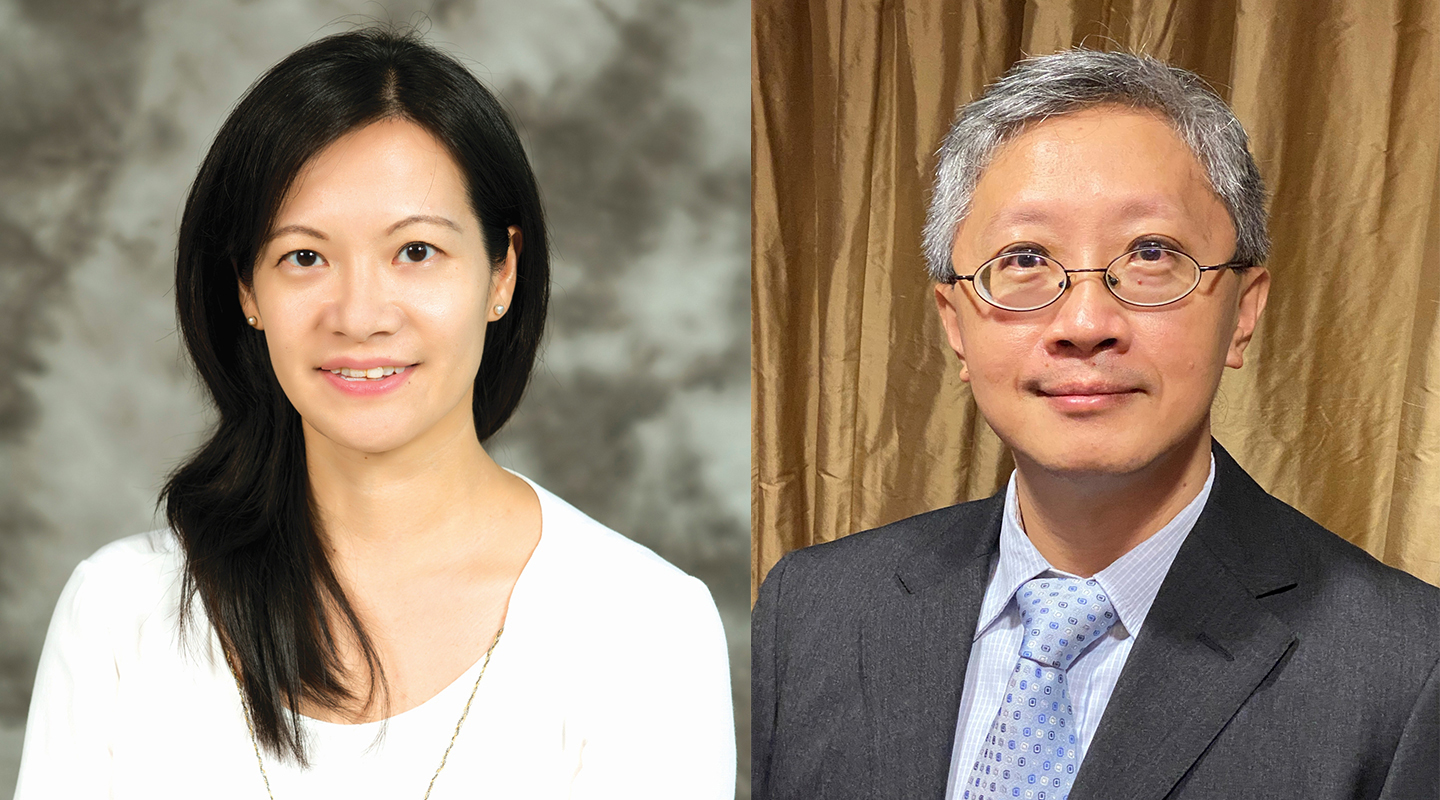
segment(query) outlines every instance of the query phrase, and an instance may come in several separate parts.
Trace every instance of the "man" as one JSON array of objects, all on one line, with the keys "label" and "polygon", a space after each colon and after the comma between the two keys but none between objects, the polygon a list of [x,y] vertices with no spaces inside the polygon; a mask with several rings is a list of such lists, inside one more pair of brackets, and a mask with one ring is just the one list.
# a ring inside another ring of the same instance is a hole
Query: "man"
[{"label": "man", "polygon": [[763,584],[753,617],[755,798],[916,798],[1070,800],[1233,798],[1430,798],[1440,791],[1440,591],[1382,564],[1264,492],[1210,436],[1209,409],[1225,367],[1240,368],[1269,290],[1263,186],[1238,120],[1195,75],[1142,57],[1077,50],[1023,61],[960,114],[942,148],[924,242],[941,322],[983,416],[1014,453],[1016,467],[1005,492],[787,555]]}]

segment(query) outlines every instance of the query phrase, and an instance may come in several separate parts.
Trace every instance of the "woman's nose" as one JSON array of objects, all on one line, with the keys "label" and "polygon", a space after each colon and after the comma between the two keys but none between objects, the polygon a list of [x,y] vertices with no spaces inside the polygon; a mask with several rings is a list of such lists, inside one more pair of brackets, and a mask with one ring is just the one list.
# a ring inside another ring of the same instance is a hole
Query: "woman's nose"
[{"label": "woman's nose", "polygon": [[389,263],[383,265],[360,263],[338,271],[339,284],[333,315],[333,331],[357,342],[363,342],[376,335],[394,333],[400,325],[401,316],[394,292],[396,287],[388,274]]}]

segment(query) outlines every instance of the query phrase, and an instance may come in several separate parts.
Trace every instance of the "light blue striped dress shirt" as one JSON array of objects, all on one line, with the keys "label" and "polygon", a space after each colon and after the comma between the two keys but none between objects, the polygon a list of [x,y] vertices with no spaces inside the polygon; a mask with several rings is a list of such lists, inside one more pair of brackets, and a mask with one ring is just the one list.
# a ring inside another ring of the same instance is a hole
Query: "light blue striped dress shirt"
[{"label": "light blue striped dress shirt", "polygon": [[[1014,670],[1023,637],[1021,614],[1013,596],[1025,582],[1043,574],[1077,577],[1053,568],[1035,548],[1021,526],[1014,472],[1007,486],[998,557],[993,561],[968,665],[958,717],[946,798],[958,800],[956,788],[969,776],[1001,704],[1010,674]],[[1214,476],[1214,461],[1212,456],[1209,475],[1199,494],[1163,528],[1093,576],[1110,597],[1119,621],[1079,657],[1066,674],[1080,738],[1077,756],[1081,764],[1141,626],[1181,545],[1193,527],[1210,494]]]}]

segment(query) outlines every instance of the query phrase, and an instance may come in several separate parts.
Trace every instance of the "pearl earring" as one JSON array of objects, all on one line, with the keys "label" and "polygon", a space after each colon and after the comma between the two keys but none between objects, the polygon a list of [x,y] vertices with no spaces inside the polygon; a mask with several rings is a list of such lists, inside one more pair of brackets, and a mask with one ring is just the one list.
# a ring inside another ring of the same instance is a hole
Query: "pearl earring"
[{"label": "pearl earring", "polygon": [[258,322],[256,316],[248,316],[246,319],[247,323],[252,327],[256,327]]},{"label": "pearl earring", "polygon": [[501,304],[497,304],[494,308],[495,313],[498,315],[504,313],[505,306]]}]

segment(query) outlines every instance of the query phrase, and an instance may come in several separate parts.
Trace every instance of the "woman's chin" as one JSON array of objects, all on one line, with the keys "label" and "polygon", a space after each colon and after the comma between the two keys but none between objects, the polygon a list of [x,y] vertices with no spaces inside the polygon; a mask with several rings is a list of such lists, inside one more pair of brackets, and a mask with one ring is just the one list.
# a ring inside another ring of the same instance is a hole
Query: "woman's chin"
[{"label": "woman's chin", "polygon": [[399,450],[418,439],[420,432],[409,425],[396,424],[396,420],[387,420],[381,425],[363,425],[352,419],[340,424],[313,423],[306,421],[307,442],[320,443],[311,438],[312,433],[327,446],[338,449],[368,455],[379,456]]}]

